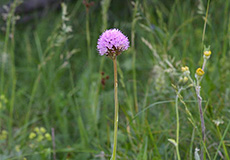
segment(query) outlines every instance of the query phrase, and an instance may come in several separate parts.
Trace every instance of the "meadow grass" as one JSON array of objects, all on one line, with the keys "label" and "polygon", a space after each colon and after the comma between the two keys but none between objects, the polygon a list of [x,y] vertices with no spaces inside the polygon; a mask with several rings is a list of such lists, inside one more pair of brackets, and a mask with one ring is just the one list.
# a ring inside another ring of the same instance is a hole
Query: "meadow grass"
[{"label": "meadow grass", "polygon": [[[131,40],[131,47],[118,58],[117,68],[118,76],[119,122],[117,152],[117,159],[126,160],[161,160],[178,159],[178,154],[182,160],[203,159],[208,160],[229,159],[230,149],[230,108],[230,63],[228,59],[230,55],[230,1],[183,1],[179,0],[171,1],[164,0],[120,1],[103,0],[95,2],[87,11],[81,0],[66,3],[66,15],[63,11],[65,5],[59,10],[51,12],[41,19],[36,19],[25,24],[15,22],[15,15],[11,7],[7,21],[1,21],[0,48],[1,93],[0,98],[0,160],[20,160],[24,158],[29,160],[44,159],[53,159],[56,152],[56,159],[71,159],[75,160],[96,159],[108,159],[112,156],[114,115],[113,66],[109,58],[100,56],[96,48],[98,38],[105,29],[118,28]],[[202,139],[202,130],[196,92],[193,87],[186,87],[191,83],[180,84],[180,77],[184,74],[180,71],[182,66],[189,66],[191,79],[195,80],[196,69],[202,66],[204,45],[210,45],[212,53],[210,58],[206,64],[204,76],[200,84],[205,126],[205,143]],[[100,81],[108,75],[104,85]],[[56,138],[52,140],[52,127]],[[201,151],[204,153],[204,157],[200,157]],[[178,146],[178,153],[175,147]]]}]

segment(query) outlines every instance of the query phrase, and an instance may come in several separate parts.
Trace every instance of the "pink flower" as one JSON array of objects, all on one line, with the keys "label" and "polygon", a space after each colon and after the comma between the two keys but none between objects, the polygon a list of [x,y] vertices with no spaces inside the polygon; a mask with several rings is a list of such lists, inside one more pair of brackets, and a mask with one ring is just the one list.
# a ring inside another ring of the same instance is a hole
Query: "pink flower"
[{"label": "pink flower", "polygon": [[102,34],[98,40],[97,47],[98,50],[100,55],[105,55],[114,56],[115,53],[116,57],[118,55],[123,51],[127,50],[129,47],[129,41],[128,39],[120,30],[116,29],[109,29],[102,33]]}]

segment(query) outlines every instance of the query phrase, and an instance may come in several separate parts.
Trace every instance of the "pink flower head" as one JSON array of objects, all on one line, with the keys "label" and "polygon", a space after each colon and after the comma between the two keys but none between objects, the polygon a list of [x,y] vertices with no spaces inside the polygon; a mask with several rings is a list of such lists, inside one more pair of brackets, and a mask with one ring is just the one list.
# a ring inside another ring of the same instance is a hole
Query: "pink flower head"
[{"label": "pink flower head", "polygon": [[109,29],[102,33],[102,34],[98,40],[97,47],[98,50],[100,55],[108,55],[113,57],[115,53],[115,56],[119,55],[121,52],[127,50],[129,47],[129,41],[128,39],[120,30],[116,29]]}]

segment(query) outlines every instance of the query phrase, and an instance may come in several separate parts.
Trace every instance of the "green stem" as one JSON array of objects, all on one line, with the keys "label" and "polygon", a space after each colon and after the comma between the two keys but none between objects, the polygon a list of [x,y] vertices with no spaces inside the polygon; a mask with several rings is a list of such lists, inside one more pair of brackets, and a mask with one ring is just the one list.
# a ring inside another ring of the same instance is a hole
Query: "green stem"
[{"label": "green stem", "polygon": [[5,63],[3,59],[4,54],[7,54],[8,43],[9,39],[10,31],[11,20],[12,16],[11,17],[12,11],[12,9],[10,13],[9,13],[6,25],[6,32],[4,44],[4,48],[3,52],[1,56],[2,56],[1,59],[2,57],[1,72],[1,85],[0,90],[2,95],[3,94],[4,78],[5,74],[4,76],[5,64]]},{"label": "green stem", "polygon": [[[14,56],[15,48],[15,42],[14,38],[15,28],[15,22],[16,24],[15,20],[13,20],[12,25],[11,34],[13,35],[11,41],[11,48],[10,46],[11,50],[10,52],[11,60],[11,72],[12,84],[12,88],[11,92],[12,91],[10,103],[10,111],[9,118],[10,116],[9,123],[9,140],[8,147],[10,148],[12,144],[13,138],[12,132],[13,124],[13,114],[15,101],[16,85],[17,80],[16,76],[15,59],[15,54]],[[13,10],[15,10],[16,6],[16,0],[13,5]]]},{"label": "green stem", "polygon": [[119,109],[118,100],[118,88],[117,73],[117,58],[115,58],[117,57],[113,58],[114,72],[114,92],[115,108],[114,124],[114,138],[113,153],[111,159],[111,160],[115,160],[116,158],[117,141],[118,123],[118,113]]},{"label": "green stem", "polygon": [[89,12],[87,9],[86,14],[86,37],[87,43],[88,57],[88,62],[91,67],[91,59],[92,59],[91,55],[90,40],[90,35],[89,20]]},{"label": "green stem", "polygon": [[178,94],[180,94],[180,90],[179,90],[177,95],[176,98],[176,102],[175,100],[176,104],[176,115],[177,125],[176,136],[176,140],[177,146],[176,144],[176,149],[178,160],[182,159],[180,158],[179,147],[179,132],[180,126],[179,121],[179,117],[178,102]]},{"label": "green stem", "polygon": [[[225,141],[221,141],[222,145],[222,147],[223,147],[226,160],[230,160],[226,146],[224,142]],[[222,138],[222,136],[218,125],[216,125],[218,134],[220,138],[220,141]]]},{"label": "green stem", "polygon": [[195,134],[195,128],[193,128],[192,136],[191,139],[190,150],[189,155],[189,159],[192,160],[193,150],[193,146]]},{"label": "green stem", "polygon": [[228,123],[228,124],[225,130],[220,142],[215,155],[213,159],[214,160],[216,160],[217,157],[222,143],[223,142],[225,137],[228,132],[228,130],[230,126],[230,119]]},{"label": "green stem", "polygon": [[138,104],[137,91],[136,76],[136,70],[135,66],[136,62],[136,57],[135,42],[135,27],[137,20],[136,16],[139,3],[138,0],[137,0],[135,4],[134,10],[133,13],[133,19],[131,33],[131,46],[133,50],[132,64],[133,80],[133,84],[134,96],[135,110],[137,114],[138,111]]},{"label": "green stem", "polygon": [[202,42],[202,47],[204,43],[204,40],[206,28],[208,15],[209,10],[210,0],[208,0],[207,8],[206,12],[205,21],[203,29]]},{"label": "green stem", "polygon": [[[37,76],[35,81],[34,82],[30,98],[27,110],[27,114],[26,112],[25,117],[24,129],[23,131],[25,135],[26,135],[29,124],[29,120],[31,112],[32,105],[34,101],[36,93],[40,80],[41,74],[40,70],[37,72],[39,72]],[[23,144],[25,143],[26,139],[26,137],[22,143]]]},{"label": "green stem", "polygon": [[[81,142],[85,145],[83,146],[87,146],[88,144],[88,135],[84,125],[81,113],[80,108],[77,103],[77,100],[75,94],[73,94],[73,97],[72,95],[74,101],[72,102],[74,102],[73,105],[74,107],[75,105],[76,109],[73,109],[74,113],[76,113],[78,126],[79,126],[79,130],[81,139]],[[71,65],[70,64],[69,71],[69,76],[71,88],[75,88],[74,80],[73,75],[73,73],[71,69]]]}]

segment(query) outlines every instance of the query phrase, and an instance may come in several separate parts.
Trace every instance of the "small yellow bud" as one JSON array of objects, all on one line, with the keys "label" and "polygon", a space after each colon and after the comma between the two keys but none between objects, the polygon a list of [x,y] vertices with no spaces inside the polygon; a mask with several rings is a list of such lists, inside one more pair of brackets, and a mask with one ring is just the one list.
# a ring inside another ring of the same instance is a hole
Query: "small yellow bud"
[{"label": "small yellow bud", "polygon": [[37,135],[33,132],[31,132],[29,136],[29,139],[34,139],[36,136]]},{"label": "small yellow bud", "polygon": [[4,130],[3,130],[0,135],[0,140],[6,140],[7,138],[8,132]]},{"label": "small yellow bud", "polygon": [[27,160],[28,159],[24,157],[23,160]]},{"label": "small yellow bud", "polygon": [[43,133],[47,132],[45,131],[47,130],[43,127],[40,127],[40,131]]},{"label": "small yellow bud", "polygon": [[185,71],[185,67],[181,67],[181,71],[184,72]]},{"label": "small yellow bud", "polygon": [[199,76],[203,76],[203,75],[205,72],[200,68],[199,67],[196,71],[196,74]]},{"label": "small yellow bud", "polygon": [[183,83],[186,83],[188,81],[188,77],[185,76],[183,79]]},{"label": "small yellow bud", "polygon": [[3,130],[2,133],[2,135],[7,135],[9,133],[5,130]]},{"label": "small yellow bud", "polygon": [[43,140],[44,139],[43,135],[39,135],[37,138],[38,143],[39,142]]},{"label": "small yellow bud", "polygon": [[189,70],[189,69],[186,65],[185,67],[181,67],[182,72],[190,71]]},{"label": "small yellow bud", "polygon": [[51,135],[48,133],[45,134],[46,139],[50,141],[51,139],[52,141]]},{"label": "small yellow bud", "polygon": [[211,51],[204,51],[204,55],[208,57],[209,56],[211,55]]},{"label": "small yellow bud", "polygon": [[38,127],[35,127],[34,131],[37,133],[41,132],[40,131]]}]

